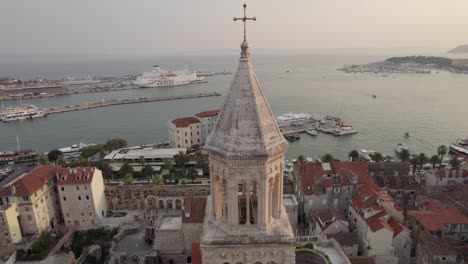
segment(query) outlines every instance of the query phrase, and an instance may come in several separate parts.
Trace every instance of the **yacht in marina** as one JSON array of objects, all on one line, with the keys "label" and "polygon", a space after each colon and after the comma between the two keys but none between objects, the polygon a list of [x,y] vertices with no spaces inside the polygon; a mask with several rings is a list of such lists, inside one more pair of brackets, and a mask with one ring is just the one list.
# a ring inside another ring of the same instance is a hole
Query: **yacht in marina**
[{"label": "yacht in marina", "polygon": [[60,151],[66,156],[77,156],[81,155],[81,150],[85,147],[87,147],[95,145],[96,144],[87,144],[80,142],[82,143],[76,144],[74,144],[71,146],[58,149]]},{"label": "yacht in marina", "polygon": [[457,139],[457,141],[449,146],[449,152],[455,155],[461,156],[465,158],[468,158],[468,138],[466,139]]},{"label": "yacht in marina", "polygon": [[154,65],[152,72],[145,72],[134,81],[133,80],[133,84],[142,87],[157,87],[174,86],[185,85],[193,83],[198,83],[204,80],[204,76],[197,76],[196,72],[190,71],[186,69],[182,71],[169,71],[161,69],[158,65]]},{"label": "yacht in marina", "polygon": [[39,108],[33,105],[18,105],[20,106],[12,107],[8,107],[3,110],[5,111],[0,112],[0,121],[5,122],[11,122],[23,120],[30,120],[43,117],[46,117],[46,112],[39,110]]},{"label": "yacht in marina", "polygon": [[305,121],[306,120],[312,119],[312,117],[310,114],[306,113],[287,113],[276,117],[276,119],[278,123],[291,122]]}]

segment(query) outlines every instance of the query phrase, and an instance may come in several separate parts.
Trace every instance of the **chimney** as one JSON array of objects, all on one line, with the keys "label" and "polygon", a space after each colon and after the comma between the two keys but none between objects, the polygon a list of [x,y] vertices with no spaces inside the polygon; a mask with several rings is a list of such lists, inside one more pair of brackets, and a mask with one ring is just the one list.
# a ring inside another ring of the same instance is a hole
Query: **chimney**
[{"label": "chimney", "polygon": [[12,196],[15,196],[16,194],[16,187],[12,185],[10,189],[11,191]]}]

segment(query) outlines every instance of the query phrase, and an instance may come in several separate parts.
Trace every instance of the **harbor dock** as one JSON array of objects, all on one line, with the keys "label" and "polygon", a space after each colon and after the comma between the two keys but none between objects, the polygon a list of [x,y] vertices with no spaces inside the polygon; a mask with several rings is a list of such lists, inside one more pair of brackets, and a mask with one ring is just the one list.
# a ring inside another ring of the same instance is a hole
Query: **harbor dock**
[{"label": "harbor dock", "polygon": [[207,97],[221,96],[221,94],[216,92],[210,93],[202,93],[186,95],[163,97],[140,98],[132,99],[123,99],[106,101],[94,102],[85,102],[79,105],[72,106],[68,106],[63,108],[55,108],[45,109],[46,114],[49,115],[62,113],[83,110],[109,106],[130,104],[145,103],[163,101],[178,100],[198,98]]}]

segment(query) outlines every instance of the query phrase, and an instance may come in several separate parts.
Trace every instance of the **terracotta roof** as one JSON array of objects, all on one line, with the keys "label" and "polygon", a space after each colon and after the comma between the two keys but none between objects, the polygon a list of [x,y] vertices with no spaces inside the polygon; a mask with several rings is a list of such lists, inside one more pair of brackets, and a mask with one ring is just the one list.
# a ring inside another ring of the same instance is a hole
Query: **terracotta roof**
[{"label": "terracotta roof", "polygon": [[354,257],[349,257],[351,264],[376,264],[375,259],[375,257],[374,257],[356,256]]},{"label": "terracotta roof", "polygon": [[311,210],[310,212],[311,216],[317,219],[317,220],[320,219],[320,221],[318,221],[318,223],[322,229],[322,230],[326,228],[337,220],[340,220],[348,222],[347,218],[346,217],[343,212],[335,209],[326,208],[322,208],[322,209]]},{"label": "terracotta roof", "polygon": [[468,177],[468,170],[462,169],[450,169],[448,170],[438,170],[434,173],[439,177],[441,178],[450,177]]},{"label": "terracotta roof", "polygon": [[205,212],[207,197],[188,197],[184,199],[184,207],[182,219],[182,223],[203,223],[205,214]]},{"label": "terracotta roof", "polygon": [[183,127],[187,127],[191,125],[191,124],[200,123],[200,122],[197,118],[193,117],[186,117],[184,118],[180,118],[172,120],[171,122],[176,125],[176,127],[180,128]]},{"label": "terracotta roof", "polygon": [[406,227],[402,225],[392,217],[386,222],[389,224],[393,231],[393,236],[394,238],[400,234],[400,233],[406,229]]},{"label": "terracotta roof", "polygon": [[365,220],[367,224],[372,231],[372,232],[376,232],[384,228],[385,228],[393,232],[393,230],[387,222],[383,219],[381,218],[385,217],[389,217],[387,213],[384,211],[382,211],[373,216],[370,217]]},{"label": "terracotta roof", "polygon": [[435,237],[426,232],[421,232],[418,238],[419,242],[422,246],[426,248],[427,252],[428,252],[433,256],[457,256],[458,252],[454,245],[453,245],[449,239]]},{"label": "terracotta roof", "polygon": [[393,176],[395,175],[395,171],[398,172],[398,175],[408,175],[410,171],[411,164],[407,162],[378,162],[380,163],[369,162],[368,164],[367,162],[369,173],[373,172],[375,174],[373,175],[381,174],[387,176]]},{"label": "terracotta roof", "polygon": [[408,211],[408,215],[414,216],[426,229],[430,231],[439,231],[443,229],[443,224],[468,224],[468,218],[461,213],[457,208],[443,208],[437,211]]},{"label": "terracotta roof", "polygon": [[443,195],[437,198],[443,203],[441,204],[448,205],[454,207],[455,207],[465,214],[467,217],[468,215],[468,195],[466,195],[468,192],[468,185],[462,184],[457,184],[453,186],[448,186],[448,190],[447,192],[442,194]]},{"label": "terracotta roof", "polygon": [[57,183],[57,185],[73,185],[86,184],[90,184],[93,178],[96,168],[92,167],[76,167],[78,168],[73,168],[65,169],[65,170],[59,177]]},{"label": "terracotta roof", "polygon": [[327,237],[335,239],[340,245],[348,245],[359,244],[359,242],[358,237],[356,232],[341,232],[339,233],[327,235]]},{"label": "terracotta roof", "polygon": [[373,183],[367,169],[367,162],[333,162],[328,164],[330,165],[330,170],[324,170],[324,163],[305,163],[300,165],[299,169],[299,173],[301,180],[301,184],[304,195],[309,195],[313,194],[313,185],[319,181],[316,180],[321,179],[322,184],[326,187],[337,186],[344,186],[351,185],[353,177],[357,179],[358,184],[369,184],[377,186]]},{"label": "terracotta roof", "polygon": [[196,114],[197,117],[203,118],[217,116],[220,111],[221,110],[210,110],[202,112]]},{"label": "terracotta roof", "polygon": [[201,254],[200,243],[192,243],[192,256],[191,263],[194,264],[200,264],[202,263]]},{"label": "terracotta roof", "polygon": [[[65,170],[65,169],[59,167],[47,166],[39,166],[30,172],[22,176],[12,183],[4,187],[0,192],[0,196],[30,196],[50,180],[57,174]],[[12,193],[13,189],[15,190],[15,194]],[[14,188],[10,188],[13,186]]]}]

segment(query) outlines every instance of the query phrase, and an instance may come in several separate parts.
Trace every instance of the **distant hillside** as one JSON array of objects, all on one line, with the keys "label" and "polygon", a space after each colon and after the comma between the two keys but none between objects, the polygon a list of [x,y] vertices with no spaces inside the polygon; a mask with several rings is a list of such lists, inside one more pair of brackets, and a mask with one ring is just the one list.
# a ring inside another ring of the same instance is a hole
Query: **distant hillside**
[{"label": "distant hillside", "polygon": [[461,45],[453,49],[448,51],[450,53],[468,53],[468,45]]}]

